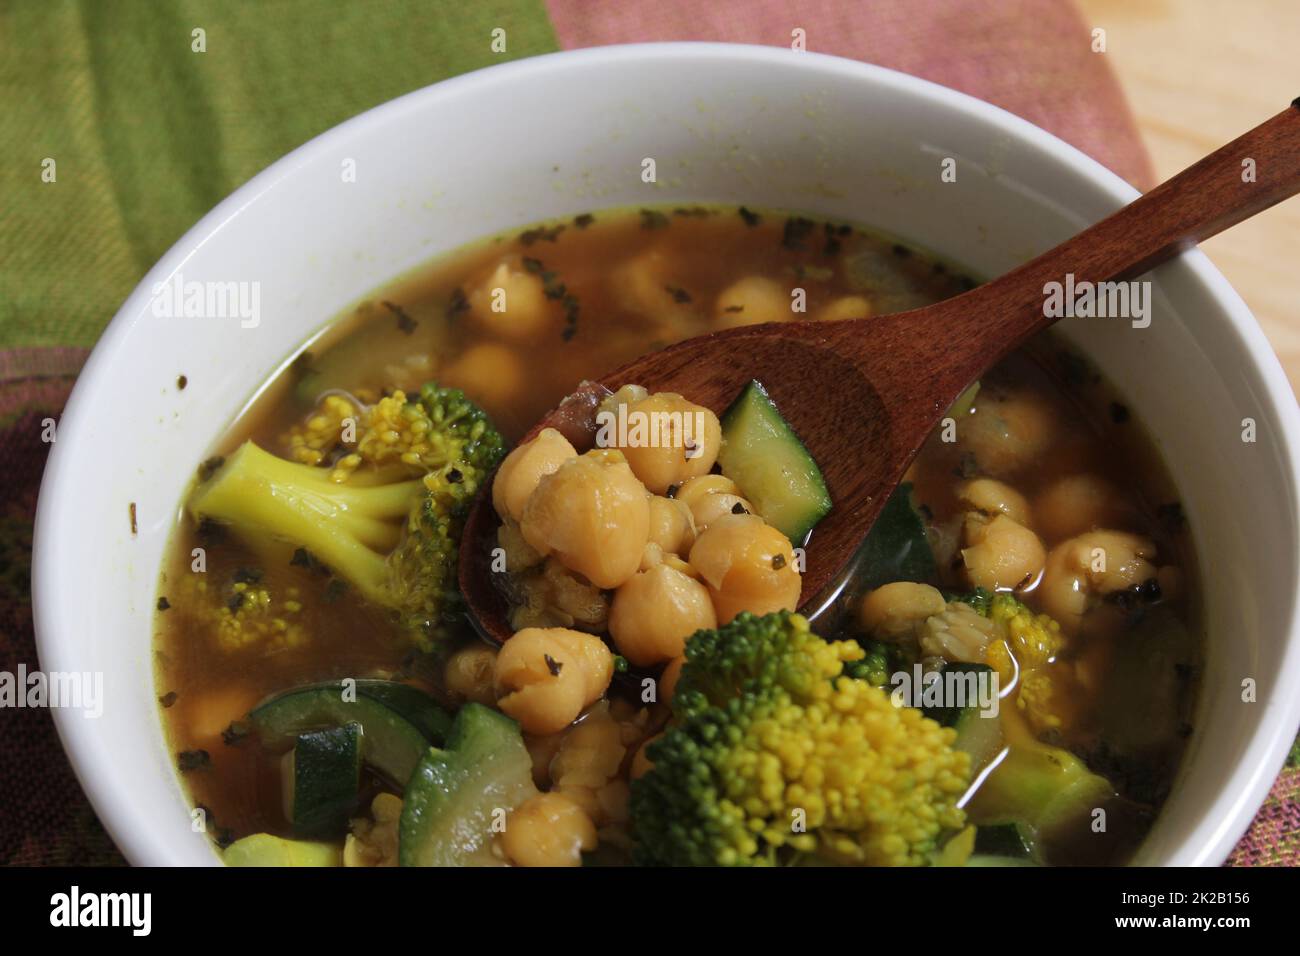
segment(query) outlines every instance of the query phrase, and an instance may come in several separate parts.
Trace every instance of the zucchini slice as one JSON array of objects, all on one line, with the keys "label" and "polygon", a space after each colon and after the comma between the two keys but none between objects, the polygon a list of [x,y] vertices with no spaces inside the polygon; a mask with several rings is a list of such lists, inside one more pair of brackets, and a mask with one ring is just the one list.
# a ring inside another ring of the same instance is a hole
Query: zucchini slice
[{"label": "zucchini slice", "polygon": [[293,750],[285,755],[282,767],[284,810],[298,836],[337,836],[346,828],[349,816],[356,806],[361,780],[363,731],[360,724],[353,722],[339,727],[300,735]]},{"label": "zucchini slice", "polygon": [[538,792],[532,778],[532,763],[516,721],[480,704],[468,703],[458,713],[445,749],[428,748],[405,789],[399,836],[399,861],[401,866],[470,866],[499,865],[501,861],[491,853],[490,846],[495,827],[505,814]]},{"label": "zucchini slice", "polygon": [[751,381],[722,417],[722,443],[718,460],[724,475],[732,479],[766,522],[781,531],[796,545],[801,544],[808,533],[832,508],[831,498],[818,466],[793,430],[782,417],[764,388],[758,381]]},{"label": "zucchini slice", "polygon": [[304,686],[282,693],[261,704],[250,713],[249,718],[263,746],[274,752],[289,750],[302,733],[356,723],[362,727],[363,760],[398,785],[404,784],[429,745],[443,742],[450,724],[450,718],[428,695],[414,687],[389,681],[356,680],[354,698],[343,681]]}]

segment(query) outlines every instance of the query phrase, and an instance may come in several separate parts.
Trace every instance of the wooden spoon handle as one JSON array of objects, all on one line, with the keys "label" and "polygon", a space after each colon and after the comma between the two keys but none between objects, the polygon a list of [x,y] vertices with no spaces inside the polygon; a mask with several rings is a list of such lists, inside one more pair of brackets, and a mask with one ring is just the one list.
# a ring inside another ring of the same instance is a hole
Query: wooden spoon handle
[{"label": "wooden spoon handle", "polygon": [[1056,320],[1044,310],[1046,283],[1063,282],[1069,273],[1077,283],[1128,280],[1194,245],[1300,191],[1300,97],[1285,110],[1226,145],[1087,230],[968,295],[983,300],[970,314],[979,319],[978,328],[953,329],[960,334],[978,335],[982,340],[1002,340],[1009,350]]}]

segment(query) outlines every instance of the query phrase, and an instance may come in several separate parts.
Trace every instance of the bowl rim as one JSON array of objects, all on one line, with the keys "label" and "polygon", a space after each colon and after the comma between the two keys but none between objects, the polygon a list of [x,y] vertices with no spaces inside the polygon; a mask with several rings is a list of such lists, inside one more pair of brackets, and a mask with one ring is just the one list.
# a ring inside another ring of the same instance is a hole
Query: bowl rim
[{"label": "bowl rim", "polygon": [[[759,62],[778,67],[817,71],[884,90],[942,103],[1024,145],[1040,149],[1112,197],[1117,208],[1141,195],[1135,188],[1082,151],[1024,119],[976,97],[898,71],[847,58],[780,47],[710,42],[668,42],[615,45],[561,51],[489,66],[437,82],[374,107],[324,131],[265,168],[231,193],[180,237],[138,283],[102,333],[77,380],[58,423],[60,440],[50,451],[39,494],[32,555],[32,609],[39,666],[48,671],[75,670],[64,607],[59,594],[60,499],[75,490],[75,477],[66,463],[68,439],[91,426],[99,383],[133,323],[151,299],[153,285],[175,272],[213,235],[237,219],[241,211],[319,155],[373,126],[492,85],[543,80],[548,73],[597,65],[673,63],[684,58],[718,63]],[[1261,716],[1235,773],[1222,781],[1218,794],[1166,863],[1170,865],[1216,865],[1223,862],[1265,798],[1300,725],[1300,694]],[[1290,474],[1292,514],[1300,511],[1300,409],[1280,362],[1244,301],[1198,248],[1178,257],[1188,274],[1224,313],[1264,388],[1257,399],[1282,423],[1278,461]],[[144,824],[127,793],[110,784],[109,753],[101,748],[94,725],[63,708],[52,708],[56,729],[78,780],[105,828],[128,861],[147,864],[170,859],[168,841]],[[1300,675],[1300,581],[1297,575],[1281,671]]]}]

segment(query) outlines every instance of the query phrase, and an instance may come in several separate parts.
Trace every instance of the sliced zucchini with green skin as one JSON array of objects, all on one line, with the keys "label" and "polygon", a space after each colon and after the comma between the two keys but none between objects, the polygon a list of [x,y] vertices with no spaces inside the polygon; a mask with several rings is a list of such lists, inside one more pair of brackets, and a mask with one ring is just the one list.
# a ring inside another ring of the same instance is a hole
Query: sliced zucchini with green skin
[{"label": "sliced zucchini with green skin", "polygon": [[1023,860],[1032,856],[1032,841],[1027,839],[1018,824],[1010,823],[1006,824],[978,827],[975,842],[975,855],[995,857],[1006,857]]},{"label": "sliced zucchini with green skin", "polygon": [[429,696],[416,688],[390,681],[356,680],[354,685],[342,681],[306,686],[280,694],[261,704],[250,713],[249,719],[263,746],[274,752],[289,750],[301,733],[341,726],[351,721],[360,724],[363,730],[364,761],[399,785],[406,781],[429,745],[443,742],[451,719]]},{"label": "sliced zucchini with green skin", "polygon": [[532,778],[532,762],[516,721],[480,704],[468,703],[459,711],[444,749],[428,748],[406,787],[399,832],[399,861],[401,866],[475,866],[500,865],[502,861],[490,851],[495,826],[510,811],[538,792]]},{"label": "sliced zucchini with green skin", "polygon": [[912,501],[912,485],[904,481],[888,499],[853,560],[857,588],[863,593],[895,581],[908,581],[922,583],[938,583],[938,571],[924,523]]},{"label": "sliced zucchini with green skin", "polygon": [[732,479],[766,522],[781,531],[797,545],[807,534],[832,508],[831,498],[819,468],[794,431],[782,417],[763,386],[752,380],[722,417],[722,443],[718,460],[724,475]]},{"label": "sliced zucchini with green skin", "polygon": [[992,763],[1005,748],[999,715],[984,715],[978,707],[967,707],[952,726],[957,730],[957,736],[953,745],[955,749],[969,753],[972,775],[976,774]]},{"label": "sliced zucchini with green skin", "polygon": [[337,867],[343,864],[341,846],[333,843],[287,839],[266,833],[258,833],[239,839],[226,848],[221,855],[225,865],[235,867]]},{"label": "sliced zucchini with green skin", "polygon": [[285,815],[291,822],[297,835],[309,837],[341,834],[346,828],[349,817],[356,807],[361,781],[363,732],[360,724],[355,723],[300,735],[293,750],[285,755],[282,776]]},{"label": "sliced zucchini with green skin", "polygon": [[939,674],[947,686],[947,674],[961,674],[967,698],[966,704],[922,708],[923,713],[943,726],[952,727],[957,732],[953,747],[970,754],[972,773],[976,773],[998,756],[1004,748],[1003,734],[998,711],[986,716],[978,699],[969,699],[971,692],[979,694],[981,681],[992,692],[993,668],[988,665],[964,662],[951,662],[945,664]]},{"label": "sliced zucchini with green skin", "polygon": [[399,682],[373,679],[356,680],[357,697],[364,696],[381,702],[413,724],[431,743],[438,745],[445,741],[452,724],[452,716],[432,699],[429,694],[413,686]]},{"label": "sliced zucchini with green skin", "polygon": [[977,380],[961,394],[948,411],[947,416],[956,419],[969,415],[973,411],[975,400],[982,384]]}]

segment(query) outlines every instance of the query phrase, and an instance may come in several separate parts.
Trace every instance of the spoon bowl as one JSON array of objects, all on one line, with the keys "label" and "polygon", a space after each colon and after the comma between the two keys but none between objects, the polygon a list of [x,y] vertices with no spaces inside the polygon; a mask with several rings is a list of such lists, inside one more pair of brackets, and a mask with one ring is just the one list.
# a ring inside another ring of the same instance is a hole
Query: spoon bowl
[{"label": "spoon bowl", "polygon": [[[692,338],[639,358],[574,392],[524,437],[527,442],[544,427],[556,427],[582,452],[593,445],[595,409],[602,396],[626,384],[678,393],[720,415],[750,380],[760,381],[820,467],[831,496],[832,510],[816,527],[806,549],[799,607],[806,607],[846,566],[919,449],[945,412],[972,382],[1025,340],[1070,312],[1061,298],[1069,290],[1096,290],[1101,283],[1126,282],[1191,246],[1300,191],[1300,101],[1107,218],[1007,274],[970,292],[923,308],[884,316],[831,322],[793,321],[747,326]],[[474,626],[488,639],[501,644],[512,635],[506,603],[490,559],[498,524],[487,493],[479,493],[468,518],[459,559],[459,584]],[[1252,160],[1250,177],[1243,173],[1245,159]]]}]

